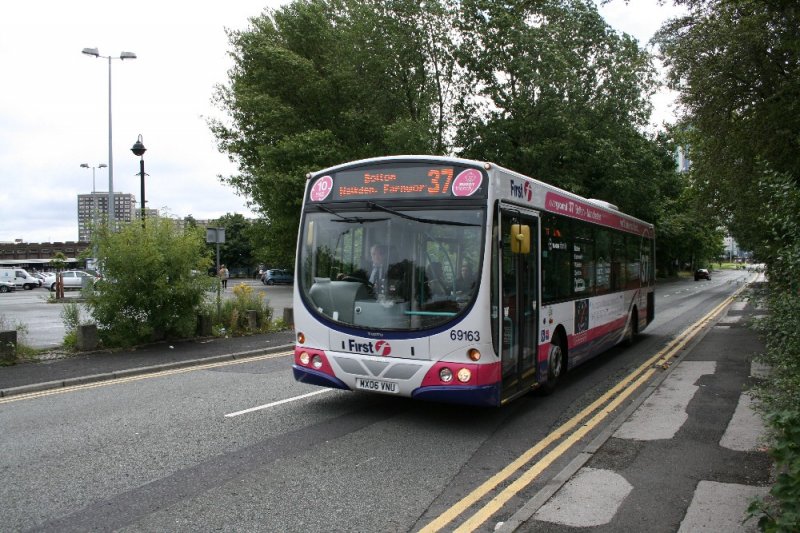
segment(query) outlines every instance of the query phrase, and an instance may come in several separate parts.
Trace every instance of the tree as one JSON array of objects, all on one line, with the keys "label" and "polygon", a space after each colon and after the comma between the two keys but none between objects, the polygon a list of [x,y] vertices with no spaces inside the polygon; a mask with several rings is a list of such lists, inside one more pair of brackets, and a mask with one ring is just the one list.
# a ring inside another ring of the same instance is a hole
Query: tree
[{"label": "tree", "polygon": [[479,92],[462,107],[458,140],[466,156],[491,160],[582,195],[603,198],[626,209],[642,205],[641,198],[630,197],[632,192],[640,192],[642,198],[652,197],[653,173],[661,174],[663,163],[635,127],[645,125],[650,112],[647,96],[654,90],[653,70],[649,56],[627,35],[619,36],[608,27],[591,3],[580,1],[509,2],[501,0],[469,0],[462,3],[460,25],[464,40],[460,57]]},{"label": "tree", "polygon": [[[682,184],[673,158],[674,146],[666,136],[649,137],[642,131],[652,110],[648,98],[655,88],[654,71],[650,56],[629,36],[616,34],[600,16],[592,3],[580,0],[529,2],[509,2],[501,0],[468,0],[461,3],[459,26],[464,39],[459,57],[477,91],[460,106],[458,142],[464,156],[481,160],[490,160],[581,195],[609,201],[630,214],[655,223],[660,271],[668,272],[681,243],[670,241],[685,236],[674,224],[677,214],[686,214],[684,206],[674,201],[680,194]],[[681,249],[679,264],[690,260]],[[671,248],[669,255],[661,252]]]},{"label": "tree", "polygon": [[270,241],[261,248],[275,258],[293,258],[306,175],[310,171],[358,158],[401,153],[452,153],[495,162],[583,195],[609,200],[634,215],[658,223],[665,197],[675,198],[679,192],[673,157],[664,139],[647,138],[640,130],[650,114],[648,97],[655,87],[650,57],[631,37],[618,35],[607,26],[589,0],[548,0],[537,2],[482,0],[417,2],[409,0],[300,0],[251,20],[251,28],[229,34],[235,63],[228,84],[217,88],[216,101],[231,120],[209,122],[221,149],[239,164],[239,175],[223,178],[251,200],[263,216]]},{"label": "tree", "polygon": [[404,153],[443,153],[455,65],[445,21],[448,9],[436,0],[422,4],[412,1],[300,0],[252,19],[249,29],[229,33],[234,63],[227,85],[218,87],[215,96],[218,105],[228,116],[229,122],[211,120],[209,124],[221,150],[238,163],[238,175],[222,178],[244,195],[249,196],[270,227],[271,247],[280,257],[293,256],[306,173],[334,164],[371,156]]},{"label": "tree", "polygon": [[101,228],[96,234],[97,256],[103,267],[104,278],[95,284],[95,291],[88,293],[87,304],[90,314],[96,322],[103,342],[111,346],[127,346],[160,338],[178,338],[194,335],[197,317],[212,279],[197,273],[206,271],[211,262],[202,231],[198,229],[178,230],[171,219],[153,218],[143,227],[139,221],[122,226],[118,232],[109,231],[108,227]]},{"label": "tree", "polygon": [[254,250],[252,241],[251,224],[242,214],[232,214],[228,213],[217,220],[213,225],[225,228],[225,243],[220,246],[220,261],[229,268],[240,268],[249,269],[254,266],[255,259],[253,253]]},{"label": "tree", "polygon": [[800,496],[800,454],[798,450],[798,403],[800,327],[800,226],[796,212],[800,209],[800,52],[800,11],[795,0],[676,0],[690,9],[688,14],[665,25],[655,37],[662,48],[672,86],[679,89],[689,128],[693,184],[708,203],[722,213],[734,237],[767,263],[769,275],[769,316],[760,323],[766,342],[765,362],[774,371],[758,392],[769,414],[774,436],[773,454],[779,474],[769,500],[751,505],[750,512],[761,515],[759,525],[764,531],[797,531],[800,527],[797,501]]},{"label": "tree", "polygon": [[661,47],[671,86],[679,91],[679,101],[685,111],[685,122],[691,125],[689,136],[695,184],[707,203],[721,212],[732,233],[741,244],[758,252],[768,239],[784,240],[783,236],[775,234],[763,215],[772,187],[759,185],[780,173],[793,188],[800,186],[800,32],[800,13],[795,2],[786,0],[677,0],[689,9],[687,15],[671,21],[657,33],[655,40]]},{"label": "tree", "polygon": [[61,251],[54,253],[52,258],[50,261],[50,266],[56,269],[56,271],[62,271],[66,263],[66,257]]},{"label": "tree", "polygon": [[[293,268],[295,257],[295,250],[296,242],[289,247],[287,240],[281,233],[281,229],[273,225],[267,220],[259,219],[254,222],[250,228],[251,241],[253,244],[253,255],[257,260],[256,262],[268,267]],[[291,234],[296,234],[296,227]]]}]

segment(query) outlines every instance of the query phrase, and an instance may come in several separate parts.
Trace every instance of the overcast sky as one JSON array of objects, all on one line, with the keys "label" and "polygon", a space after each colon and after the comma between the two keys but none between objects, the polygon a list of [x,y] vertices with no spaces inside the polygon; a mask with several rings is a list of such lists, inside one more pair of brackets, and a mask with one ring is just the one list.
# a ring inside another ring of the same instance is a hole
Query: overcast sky
[{"label": "overcast sky", "polygon": [[[101,55],[118,57],[122,51],[136,53],[137,60],[112,60],[113,176],[114,192],[133,193],[140,202],[139,161],[129,150],[141,133],[145,145],[146,197],[148,207],[168,211],[172,216],[211,219],[233,212],[253,217],[246,200],[218,181],[217,175],[228,175],[236,171],[225,155],[218,152],[205,120],[208,116],[224,118],[211,102],[214,86],[226,82],[230,62],[225,29],[244,29],[250,18],[287,0],[138,0],[134,2],[40,0],[5,3],[0,21],[0,170],[0,243],[21,239],[26,242],[77,241],[77,194],[92,192],[92,170],[79,167],[82,162],[95,167],[108,161],[108,60],[81,54],[83,48],[98,48]],[[673,7],[658,7],[655,0],[615,0],[600,11],[612,27],[635,36],[644,46],[666,17],[675,16]],[[670,97],[659,96],[654,122],[671,121]],[[96,168],[95,190],[108,191],[108,169]]]}]

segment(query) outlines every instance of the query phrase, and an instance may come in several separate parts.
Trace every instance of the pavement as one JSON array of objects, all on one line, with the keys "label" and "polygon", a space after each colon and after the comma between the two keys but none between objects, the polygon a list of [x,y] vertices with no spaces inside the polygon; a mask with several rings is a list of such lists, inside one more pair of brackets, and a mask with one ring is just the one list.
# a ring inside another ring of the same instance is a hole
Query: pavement
[{"label": "pavement", "polygon": [[[744,522],[747,507],[754,497],[766,496],[774,477],[765,444],[765,430],[748,391],[766,372],[752,360],[765,346],[748,324],[763,312],[746,299],[737,299],[669,364],[669,369],[643,390],[628,408],[618,414],[607,430],[593,440],[574,460],[505,522],[497,525],[496,531],[601,531],[713,531],[758,531],[754,519]],[[202,339],[148,345],[129,351],[97,352],[62,359],[0,367],[0,396],[8,396],[210,362],[247,357],[290,348],[294,340],[292,331],[242,337]]]},{"label": "pavement", "polygon": [[0,367],[0,397],[22,394],[139,374],[150,373],[169,369],[243,358],[293,348],[294,334],[291,330],[279,332],[238,337],[216,338],[206,338],[154,343],[129,350],[113,351],[98,351],[64,358],[46,359],[39,362],[22,362],[12,366]]},{"label": "pavement", "polygon": [[733,533],[759,531],[756,518],[747,519],[746,510],[753,499],[767,496],[775,475],[767,451],[766,429],[749,390],[768,375],[768,369],[754,361],[755,356],[764,352],[764,343],[748,324],[765,313],[746,298],[739,298],[724,310],[669,364],[668,370],[647,386],[629,406],[568,465],[511,517],[494,530],[501,532],[578,532],[658,531],[687,533],[696,531]]}]

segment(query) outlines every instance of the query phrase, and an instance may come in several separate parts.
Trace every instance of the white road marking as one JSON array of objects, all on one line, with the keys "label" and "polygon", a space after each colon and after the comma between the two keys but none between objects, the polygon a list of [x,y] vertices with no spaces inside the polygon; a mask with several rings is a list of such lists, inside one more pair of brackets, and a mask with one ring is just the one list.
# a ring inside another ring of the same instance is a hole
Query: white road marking
[{"label": "white road marking", "polygon": [[719,444],[723,447],[737,451],[755,451],[766,442],[766,428],[761,417],[753,408],[755,402],[747,392],[741,394],[735,411]]},{"label": "white road marking", "polygon": [[334,389],[325,389],[298,396],[289,398],[263,405],[254,407],[225,415],[225,417],[234,417],[252,412],[269,408],[303,399],[324,393],[330,392]]},{"label": "white road marking", "polygon": [[534,519],[575,527],[595,527],[609,523],[613,518],[618,508],[633,489],[632,485],[622,476],[612,471],[585,467],[560,489],[557,494],[536,512]]},{"label": "white road marking", "polygon": [[678,365],[658,388],[615,433],[614,437],[645,441],[673,438],[676,433],[688,418],[686,408],[698,389],[696,382],[701,376],[714,373],[716,367],[715,362],[703,361],[684,361]]},{"label": "white road marking", "polygon": [[756,517],[742,524],[748,507],[753,498],[766,496],[770,488],[733,484],[728,484],[701,480],[696,488],[692,501],[682,522],[678,533],[686,533],[702,531],[715,532],[724,531],[728,533],[747,532],[755,532],[759,531]]}]

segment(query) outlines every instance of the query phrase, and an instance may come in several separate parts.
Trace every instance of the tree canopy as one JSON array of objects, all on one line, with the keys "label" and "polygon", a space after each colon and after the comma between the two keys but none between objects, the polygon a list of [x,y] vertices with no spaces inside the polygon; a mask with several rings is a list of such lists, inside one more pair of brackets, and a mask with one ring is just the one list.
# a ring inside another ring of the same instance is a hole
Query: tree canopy
[{"label": "tree canopy", "polygon": [[693,184],[707,205],[712,206],[740,243],[769,257],[775,257],[771,240],[784,240],[785,236],[773,232],[765,216],[776,192],[775,181],[795,189],[800,183],[800,32],[800,11],[792,0],[677,0],[689,9],[686,15],[669,22],[657,34],[655,40],[661,47],[671,86],[679,91],[679,101],[685,111],[684,121],[692,166]]},{"label": "tree canopy", "polygon": [[680,194],[681,184],[676,173],[671,144],[663,137],[648,136],[642,131],[650,113],[649,96],[656,86],[651,58],[631,37],[614,32],[602,19],[590,0],[548,0],[537,2],[490,0],[438,0],[423,3],[412,1],[298,0],[252,19],[249,29],[229,33],[234,63],[227,83],[216,88],[216,101],[229,119],[209,122],[221,150],[238,163],[238,174],[223,179],[251,200],[264,216],[273,252],[284,258],[294,249],[306,174],[319,168],[366,157],[406,153],[451,154],[492,161],[582,195],[608,200],[634,215],[658,224],[672,215],[663,208]]}]

